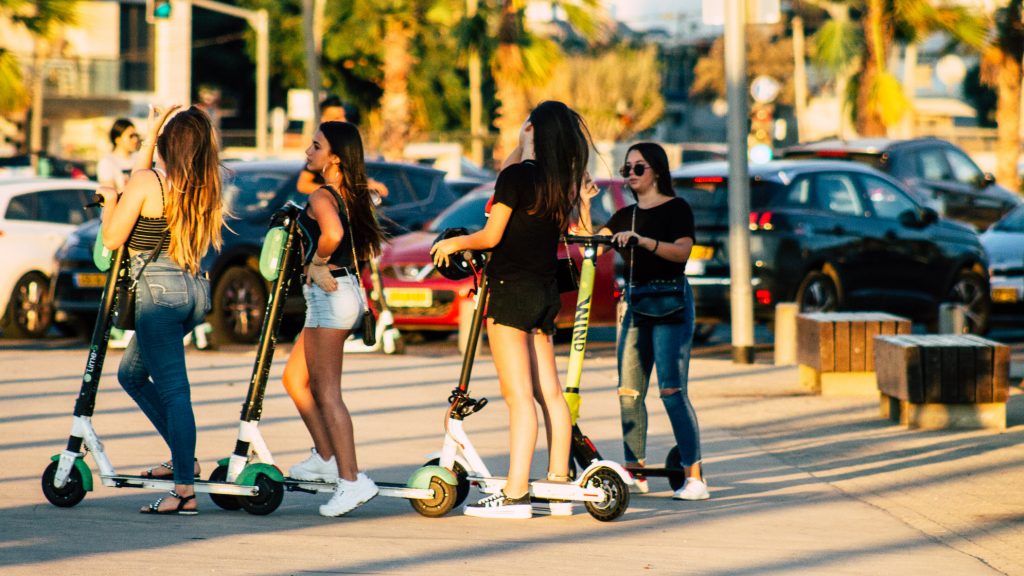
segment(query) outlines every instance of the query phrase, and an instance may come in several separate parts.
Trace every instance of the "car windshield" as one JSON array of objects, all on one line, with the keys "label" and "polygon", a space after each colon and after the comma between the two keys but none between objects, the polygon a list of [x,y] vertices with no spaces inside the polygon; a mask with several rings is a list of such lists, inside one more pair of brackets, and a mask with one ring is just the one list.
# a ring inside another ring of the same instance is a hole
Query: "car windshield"
[{"label": "car windshield", "polygon": [[223,189],[223,195],[227,208],[236,216],[243,217],[258,215],[266,211],[285,183],[295,176],[281,172],[259,171],[239,171],[225,177]]},{"label": "car windshield", "polygon": [[450,228],[464,227],[470,232],[474,232],[483,228],[486,222],[485,207],[490,196],[483,194],[464,196],[442,212],[429,226],[428,231],[437,232]]},{"label": "car windshield", "polygon": [[994,229],[1003,232],[1013,232],[1024,233],[1024,206],[1021,206],[1012,211],[1005,217],[994,225]]}]

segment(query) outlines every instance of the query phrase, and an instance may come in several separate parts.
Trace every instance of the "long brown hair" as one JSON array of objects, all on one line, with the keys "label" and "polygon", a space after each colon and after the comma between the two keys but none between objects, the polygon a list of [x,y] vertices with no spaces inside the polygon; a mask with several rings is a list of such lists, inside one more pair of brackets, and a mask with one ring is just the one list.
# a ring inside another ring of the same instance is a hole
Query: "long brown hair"
[{"label": "long brown hair", "polygon": [[181,267],[194,273],[199,271],[200,262],[211,245],[219,251],[222,241],[221,232],[224,221],[221,175],[216,137],[210,119],[204,111],[194,106],[171,117],[157,140],[157,149],[167,169],[167,186],[164,210],[170,232],[169,257]]},{"label": "long brown hair", "polygon": [[535,203],[530,209],[531,213],[556,222],[562,232],[567,229],[573,212],[578,210],[580,201],[579,190],[588,162],[591,139],[587,128],[581,116],[562,102],[554,101],[544,101],[531,112],[529,119],[533,126],[535,159],[539,169],[538,182],[538,193]]},{"label": "long brown hair", "polygon": [[373,202],[368,189],[363,146],[359,132],[355,125],[347,122],[332,121],[320,124],[319,128],[330,147],[330,152],[339,157],[342,176],[342,197],[345,201],[353,243],[359,259],[366,260],[379,255],[381,245],[385,240],[385,235],[376,216]]}]

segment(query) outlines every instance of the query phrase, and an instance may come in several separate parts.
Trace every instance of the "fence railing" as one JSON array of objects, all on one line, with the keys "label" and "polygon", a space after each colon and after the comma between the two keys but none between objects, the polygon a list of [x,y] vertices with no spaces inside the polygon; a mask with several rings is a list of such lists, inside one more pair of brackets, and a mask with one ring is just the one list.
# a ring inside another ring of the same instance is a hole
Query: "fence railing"
[{"label": "fence railing", "polygon": [[[44,92],[45,96],[78,98],[97,97],[112,97],[125,92],[147,92],[152,90],[153,82],[153,72],[151,63],[110,59],[80,58],[51,59],[43,60],[42,69]],[[21,59],[22,66],[26,79],[31,79],[33,72],[31,59]]]}]

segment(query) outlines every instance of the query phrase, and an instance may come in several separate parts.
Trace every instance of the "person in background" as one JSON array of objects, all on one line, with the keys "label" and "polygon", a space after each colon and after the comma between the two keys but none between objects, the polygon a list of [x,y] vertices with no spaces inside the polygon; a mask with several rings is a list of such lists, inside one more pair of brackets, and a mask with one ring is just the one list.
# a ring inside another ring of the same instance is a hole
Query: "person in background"
[{"label": "person in background", "polygon": [[113,124],[109,132],[109,137],[112,147],[112,151],[100,159],[97,165],[97,180],[101,185],[112,187],[119,193],[123,192],[134,167],[135,161],[141,145],[141,139],[132,121],[126,118],[118,118]]}]

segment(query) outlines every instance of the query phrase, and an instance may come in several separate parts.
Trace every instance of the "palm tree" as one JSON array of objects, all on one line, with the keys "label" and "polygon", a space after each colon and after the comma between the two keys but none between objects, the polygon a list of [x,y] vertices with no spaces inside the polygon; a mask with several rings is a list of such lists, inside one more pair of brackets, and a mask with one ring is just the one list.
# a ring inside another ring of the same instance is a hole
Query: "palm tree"
[{"label": "palm tree", "polygon": [[[46,51],[46,41],[50,39],[60,25],[73,24],[76,18],[75,8],[76,0],[0,0],[0,17],[9,18],[11,22],[26,29],[36,40],[33,76],[41,75],[42,65],[42,58]],[[31,95],[25,84],[21,68],[15,55],[8,48],[0,47],[0,112],[8,113],[22,110],[28,105]]]},{"label": "palm tree", "polygon": [[1020,154],[1021,103],[1022,80],[1024,76],[1021,63],[1024,58],[1024,24],[1022,20],[1022,0],[1010,0],[1007,6],[998,10],[994,17],[994,37],[983,52],[982,63],[982,80],[997,90],[997,143],[996,152],[997,160],[996,179],[1004,183],[1014,183],[1013,189],[1020,189],[1017,165]]},{"label": "palm tree", "polygon": [[[857,132],[863,136],[883,136],[889,127],[899,121],[909,108],[909,103],[898,80],[887,68],[890,50],[896,40],[909,44],[917,44],[934,31],[945,31],[957,40],[974,47],[982,47],[988,32],[983,22],[962,6],[936,4],[930,0],[803,0],[804,4],[826,10],[832,17],[815,36],[816,56],[818,63],[835,72],[844,73],[851,70],[855,72],[850,90],[845,94],[847,100],[853,100]],[[853,24],[853,15],[859,16],[860,26]]]}]

